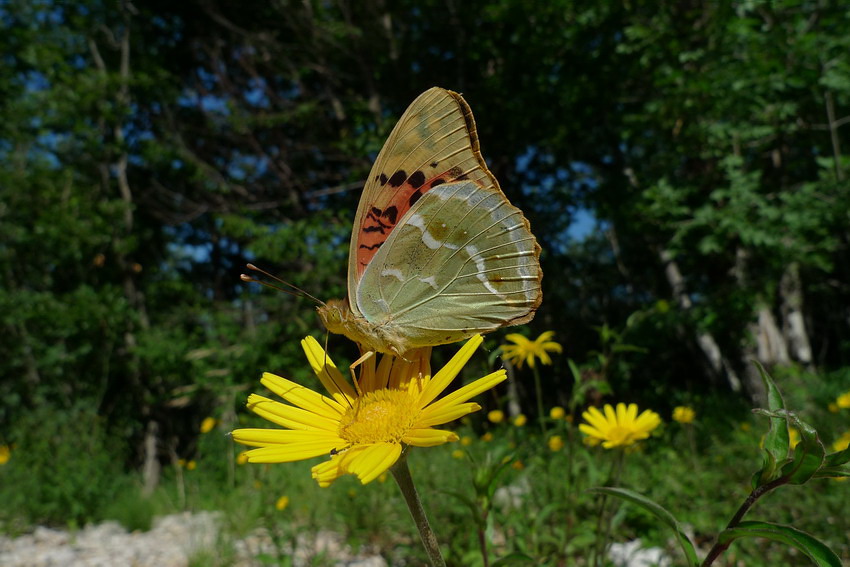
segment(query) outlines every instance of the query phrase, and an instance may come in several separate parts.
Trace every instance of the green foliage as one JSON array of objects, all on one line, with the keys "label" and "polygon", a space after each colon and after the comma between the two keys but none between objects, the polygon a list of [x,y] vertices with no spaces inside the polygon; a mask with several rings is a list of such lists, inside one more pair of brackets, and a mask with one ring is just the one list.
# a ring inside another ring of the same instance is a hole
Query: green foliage
[{"label": "green foliage", "polygon": [[102,519],[108,506],[126,491],[134,491],[132,484],[122,473],[123,457],[120,452],[121,444],[106,432],[103,418],[97,415],[91,406],[80,401],[70,408],[52,409],[47,406],[39,407],[24,415],[7,434],[13,444],[12,457],[0,470],[0,494],[4,503],[2,518],[4,522],[23,519],[27,522],[78,525]]}]

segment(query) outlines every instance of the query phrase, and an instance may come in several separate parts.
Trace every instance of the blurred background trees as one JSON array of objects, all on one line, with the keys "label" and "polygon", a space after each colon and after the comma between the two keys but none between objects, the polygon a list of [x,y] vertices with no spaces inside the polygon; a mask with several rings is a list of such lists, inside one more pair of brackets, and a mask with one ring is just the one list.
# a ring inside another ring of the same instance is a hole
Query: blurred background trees
[{"label": "blurred background trees", "polygon": [[[0,443],[15,443],[10,427],[26,413],[86,409],[120,440],[126,465],[147,470],[153,483],[159,461],[191,451],[199,420],[213,412],[233,414],[262,369],[309,380],[296,339],[321,332],[310,302],[240,283],[238,275],[251,260],[322,299],[344,296],[348,237],[361,186],[381,145],[401,112],[424,89],[436,85],[462,92],[475,113],[484,155],[511,200],[525,211],[544,249],[544,300],[532,331],[555,330],[570,359],[601,348],[595,327],[617,328],[621,342],[640,348],[605,371],[620,397],[672,406],[682,391],[749,399],[760,395],[751,359],[829,379],[849,364],[850,286],[848,251],[850,92],[850,13],[838,3],[590,2],[559,0],[538,5],[507,1],[290,2],[9,0],[0,4],[0,371]],[[554,399],[568,399],[572,380],[563,360],[544,377]]]}]

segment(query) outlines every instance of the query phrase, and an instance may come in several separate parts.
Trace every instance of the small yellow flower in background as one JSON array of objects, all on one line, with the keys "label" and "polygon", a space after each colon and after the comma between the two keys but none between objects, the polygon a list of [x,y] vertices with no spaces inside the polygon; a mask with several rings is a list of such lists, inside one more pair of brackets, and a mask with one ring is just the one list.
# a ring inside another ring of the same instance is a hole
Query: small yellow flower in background
[{"label": "small yellow flower in background", "polygon": [[554,452],[560,451],[564,446],[564,442],[561,436],[556,435],[549,438],[547,442],[549,449]]},{"label": "small yellow flower in background", "polygon": [[801,439],[799,431],[795,428],[789,426],[789,445],[791,449],[795,448],[799,443]]},{"label": "small yellow flower in background", "polygon": [[742,422],[740,425],[740,429],[745,432],[747,432],[751,431],[752,427],[750,423],[748,422]]},{"label": "small yellow flower in background", "polygon": [[828,410],[832,413],[838,413],[839,409],[838,405],[834,402],[830,402],[828,405]]},{"label": "small yellow flower in background", "polygon": [[850,409],[850,390],[838,396],[835,402],[838,408],[843,409]]},{"label": "small yellow flower in background", "polygon": [[527,417],[523,414],[518,414],[513,420],[513,422],[514,426],[519,427],[523,427],[527,422]]},{"label": "small yellow flower in background", "polygon": [[347,493],[348,497],[352,499],[356,497],[357,496],[357,492],[354,488],[350,488]]},{"label": "small yellow flower in background", "polygon": [[484,340],[478,335],[468,340],[442,370],[432,376],[430,368],[430,348],[418,349],[406,353],[407,360],[389,355],[371,357],[361,364],[357,392],[343,377],[316,339],[307,336],[301,343],[314,372],[331,396],[326,396],[270,373],[263,374],[262,384],[291,405],[253,394],[248,398],[248,407],[257,414],[286,429],[236,429],[232,434],[234,441],[257,448],[245,452],[250,463],[271,463],[290,462],[328,455],[330,459],[312,467],[312,477],[324,488],[344,474],[355,474],[363,484],[373,481],[397,462],[405,446],[429,447],[459,440],[454,432],[434,428],[480,409],[479,404],[467,400],[503,382],[507,378],[503,368],[438,399]]},{"label": "small yellow flower in background", "polygon": [[181,458],[177,460],[177,466],[183,468],[185,468],[186,464],[186,460],[182,458]]},{"label": "small yellow flower in background", "polygon": [[382,484],[385,483],[388,477],[388,475],[386,471],[380,475],[377,480],[378,482]]},{"label": "small yellow flower in background", "polygon": [[608,403],[603,408],[604,414],[597,408],[591,407],[581,415],[587,423],[580,424],[579,428],[588,438],[592,438],[601,442],[603,447],[607,449],[630,446],[638,441],[648,438],[651,432],[662,423],[659,414],[647,409],[638,416],[638,408],[636,404],[617,403],[616,410]]},{"label": "small yellow flower in background", "polygon": [[503,353],[503,359],[515,364],[520,370],[524,363],[528,363],[529,367],[534,368],[537,358],[543,365],[552,365],[552,360],[548,353],[553,352],[562,353],[562,346],[558,343],[550,340],[554,335],[554,331],[546,331],[539,336],[536,340],[532,341],[522,335],[517,333],[513,333],[506,335],[506,340],[510,341],[515,344],[504,344],[500,347]]},{"label": "small yellow flower in background", "polygon": [[195,460],[191,460],[187,462],[186,462],[185,466],[186,470],[191,471],[195,470],[197,468],[197,464]]},{"label": "small yellow flower in background", "polygon": [[678,406],[674,408],[672,415],[672,419],[677,422],[683,424],[689,424],[693,422],[695,418],[695,412],[692,408],[685,406]]},{"label": "small yellow flower in background", "polygon": [[488,442],[492,441],[494,435],[490,432],[488,432],[483,435],[482,434],[481,440],[484,442]]},{"label": "small yellow flower in background", "polygon": [[515,460],[511,465],[512,468],[519,471],[524,470],[525,466],[523,462],[519,460]]},{"label": "small yellow flower in background", "polygon": [[288,496],[282,496],[275,502],[275,508],[279,511],[283,511],[289,506],[290,500]]},{"label": "small yellow flower in background", "polygon": [[574,422],[574,418],[572,414],[569,414],[564,417],[564,418],[567,423],[571,424]]},{"label": "small yellow flower in background", "polygon": [[550,409],[550,417],[555,420],[559,420],[564,418],[566,413],[563,407],[557,406]]},{"label": "small yellow flower in background", "polygon": [[460,444],[463,446],[470,446],[473,442],[473,441],[472,437],[468,436],[462,436],[460,440]]},{"label": "small yellow flower in background", "polygon": [[11,457],[11,448],[7,445],[0,445],[0,466],[4,465],[8,463]]},{"label": "small yellow flower in background", "polygon": [[487,417],[489,421],[495,424],[501,423],[504,419],[504,412],[500,410],[493,410],[487,413]]},{"label": "small yellow flower in background", "polygon": [[199,429],[201,434],[205,434],[209,432],[218,424],[218,420],[214,418],[210,417],[206,417],[202,422]]},{"label": "small yellow flower in background", "polygon": [[246,454],[246,451],[242,451],[236,458],[236,464],[239,465],[243,465],[247,463],[248,462],[248,458]]},{"label": "small yellow flower in background", "polygon": [[451,456],[456,459],[462,459],[465,457],[465,453],[463,450],[459,449],[454,449],[456,450],[452,451]]},{"label": "small yellow flower in background", "polygon": [[848,431],[844,433],[843,432],[842,436],[835,441],[832,446],[833,451],[836,452],[842,451],[846,449],[850,446],[850,431]]}]

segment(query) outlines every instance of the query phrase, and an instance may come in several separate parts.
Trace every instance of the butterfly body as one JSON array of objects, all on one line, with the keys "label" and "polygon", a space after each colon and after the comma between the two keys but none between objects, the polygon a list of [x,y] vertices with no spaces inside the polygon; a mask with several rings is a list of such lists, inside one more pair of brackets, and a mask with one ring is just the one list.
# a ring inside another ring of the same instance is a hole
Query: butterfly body
[{"label": "butterfly body", "polygon": [[319,314],[329,331],[344,334],[368,350],[402,355],[410,349],[449,343],[504,326],[529,322],[541,300],[539,255],[540,248],[520,210],[510,204],[482,159],[470,108],[458,94],[433,87],[414,101],[399,121],[377,159],[364,190],[356,216],[349,255],[349,292],[347,300],[334,300],[318,308]]}]

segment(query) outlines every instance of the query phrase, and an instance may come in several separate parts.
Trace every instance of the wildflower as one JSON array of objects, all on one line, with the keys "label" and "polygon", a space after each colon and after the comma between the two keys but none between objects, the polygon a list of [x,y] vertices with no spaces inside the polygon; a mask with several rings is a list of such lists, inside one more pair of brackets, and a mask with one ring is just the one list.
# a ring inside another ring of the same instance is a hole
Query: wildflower
[{"label": "wildflower", "polygon": [[579,429],[589,438],[595,439],[600,442],[604,448],[609,449],[619,447],[626,447],[649,437],[650,432],[662,423],[659,414],[647,409],[638,416],[638,408],[636,404],[617,403],[616,411],[609,403],[604,406],[604,414],[595,407],[591,407],[581,415],[586,422],[579,425]]},{"label": "wildflower", "polygon": [[827,408],[828,406],[828,410],[832,413],[838,413],[839,409],[838,405],[834,402],[829,402]]},{"label": "wildflower", "polygon": [[534,368],[537,358],[543,365],[551,365],[552,361],[548,353],[553,352],[562,353],[562,346],[558,343],[550,340],[554,335],[554,331],[547,331],[538,336],[537,340],[531,341],[522,335],[517,333],[507,334],[506,339],[515,344],[503,344],[501,347],[504,359],[515,364],[518,368],[522,368],[523,364],[527,362],[530,368]]},{"label": "wildflower", "polygon": [[504,412],[500,410],[493,410],[487,413],[487,417],[489,421],[495,424],[501,423],[504,419]]},{"label": "wildflower", "polygon": [[564,442],[561,436],[555,435],[548,439],[547,443],[549,448],[553,452],[557,452],[564,448]]},{"label": "wildflower", "polygon": [[237,429],[232,434],[235,441],[258,448],[245,452],[250,463],[292,462],[330,454],[330,459],[313,467],[312,474],[320,486],[328,486],[344,474],[355,474],[363,484],[374,480],[396,463],[406,445],[426,447],[458,440],[456,433],[433,428],[480,409],[479,404],[466,401],[506,379],[505,370],[499,370],[469,384],[438,400],[439,396],[457,375],[483,340],[478,335],[468,341],[442,370],[431,376],[429,360],[430,349],[418,349],[407,354],[410,360],[386,355],[378,361],[374,355],[361,364],[357,391],[345,382],[342,375],[316,340],[308,336],[301,343],[314,372],[331,395],[325,396],[273,374],[264,373],[261,383],[292,405],[285,404],[254,394],[248,398],[248,407],[260,416],[287,429]]},{"label": "wildflower", "polygon": [[463,446],[469,446],[471,445],[473,441],[472,437],[468,436],[462,436],[460,440],[460,444]]},{"label": "wildflower", "polygon": [[515,460],[511,465],[512,468],[518,471],[522,471],[525,467],[524,463],[520,460]]},{"label": "wildflower", "polygon": [[11,448],[7,445],[0,445],[0,466],[5,465],[10,460],[11,456]]},{"label": "wildflower", "polygon": [[850,446],[850,431],[846,431],[848,432],[843,433],[841,437],[834,442],[832,446],[833,451],[836,452],[842,451],[846,449]]},{"label": "wildflower", "polygon": [[689,424],[693,422],[695,418],[695,412],[692,408],[685,406],[678,406],[674,408],[672,415],[672,419],[677,422],[683,424]]},{"label": "wildflower", "polygon": [[482,434],[481,440],[484,442],[489,442],[493,440],[493,434],[490,432],[488,432],[483,435]]},{"label": "wildflower", "polygon": [[550,409],[550,417],[555,420],[563,419],[566,413],[563,407],[557,406]]},{"label": "wildflower", "polygon": [[201,434],[205,434],[209,432],[218,424],[218,420],[212,417],[206,417],[202,422],[199,429]]},{"label": "wildflower", "polygon": [[523,414],[519,414],[514,418],[513,423],[515,427],[523,427],[527,422],[527,417]]},{"label": "wildflower", "polygon": [[465,457],[465,453],[463,450],[459,449],[455,449],[451,454],[451,456],[455,459],[462,459]]},{"label": "wildflower", "polygon": [[850,409],[850,390],[838,396],[835,402],[838,408],[843,409]]},{"label": "wildflower", "polygon": [[800,435],[799,431],[795,428],[789,426],[789,445],[792,450],[799,444],[800,440]]},{"label": "wildflower", "polygon": [[752,427],[750,423],[748,422],[742,422],[740,425],[740,429],[745,432],[747,432],[751,431]]},{"label": "wildflower", "polygon": [[197,468],[197,464],[195,460],[191,460],[187,462],[186,462],[185,466],[186,470],[191,471],[195,470]]},{"label": "wildflower", "polygon": [[282,496],[275,502],[275,508],[279,511],[283,511],[288,507],[290,500],[288,496]]}]

